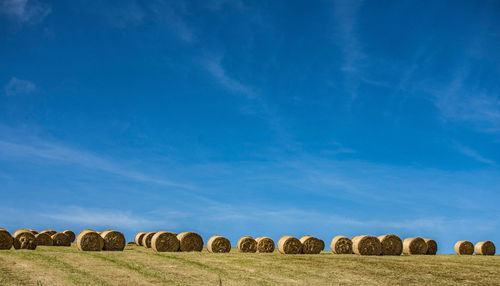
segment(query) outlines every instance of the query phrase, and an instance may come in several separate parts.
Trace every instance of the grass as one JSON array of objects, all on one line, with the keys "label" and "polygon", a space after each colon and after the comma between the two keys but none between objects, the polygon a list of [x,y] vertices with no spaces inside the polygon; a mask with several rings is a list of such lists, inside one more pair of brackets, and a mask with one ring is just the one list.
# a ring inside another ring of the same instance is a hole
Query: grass
[{"label": "grass", "polygon": [[443,255],[429,256],[368,257],[353,255],[334,255],[326,251],[318,255],[282,255],[276,252],[269,254],[258,254],[238,253],[236,249],[227,254],[212,254],[205,251],[198,253],[156,253],[149,249],[128,245],[123,252],[82,252],[73,247],[38,247],[35,251],[23,250],[14,250],[0,251],[0,285],[189,285],[274,285],[279,284],[294,285],[360,285],[378,285],[395,284],[399,285],[418,284],[443,285],[498,285],[500,278],[500,257]]}]

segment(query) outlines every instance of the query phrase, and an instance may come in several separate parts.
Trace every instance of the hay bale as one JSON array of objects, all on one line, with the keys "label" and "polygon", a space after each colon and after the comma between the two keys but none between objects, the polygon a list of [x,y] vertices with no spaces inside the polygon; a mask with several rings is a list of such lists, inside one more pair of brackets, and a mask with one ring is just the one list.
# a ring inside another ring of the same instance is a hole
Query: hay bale
[{"label": "hay bale", "polygon": [[180,244],[179,240],[177,238],[176,234],[170,232],[162,231],[154,234],[151,240],[151,247],[154,251],[159,252],[176,252],[179,250]]},{"label": "hay bale", "polygon": [[427,244],[423,238],[419,237],[415,237],[413,238],[408,238],[404,239],[403,244],[403,254],[410,255],[422,255],[427,253]]},{"label": "hay bale", "polygon": [[70,242],[74,242],[76,238],[76,236],[74,232],[70,230],[64,230],[62,233],[66,234],[69,238],[70,240]]},{"label": "hay bale", "polygon": [[368,235],[359,235],[361,236],[356,236],[352,239],[353,247],[353,251],[355,254],[362,255],[380,255],[382,250],[382,247],[380,242],[378,238],[374,236]]},{"label": "hay bale", "polygon": [[156,232],[149,232],[144,235],[142,239],[141,245],[147,248],[151,248],[151,242],[152,238]]},{"label": "hay bale", "polygon": [[53,246],[53,241],[51,237],[51,236],[46,233],[40,233],[35,235],[36,242],[37,246]]},{"label": "hay bale", "polygon": [[103,250],[108,251],[123,251],[125,247],[126,243],[126,240],[124,236],[121,232],[113,230],[108,230],[104,231],[100,234],[104,241],[104,245]]},{"label": "hay bale", "polygon": [[302,249],[302,253],[307,254],[319,254],[324,249],[325,245],[324,241],[315,237],[308,235],[301,237],[300,241],[303,245]]},{"label": "hay bale", "polygon": [[475,250],[476,255],[495,255],[496,249],[494,243],[490,241],[481,241],[483,242],[478,242],[475,246],[474,250]]},{"label": "hay bale", "polygon": [[102,237],[96,232],[92,230],[82,230],[78,235],[76,239],[76,243],[77,247],[80,251],[100,251],[103,249],[104,245],[104,241]]},{"label": "hay bale", "polygon": [[257,250],[257,243],[255,239],[254,239],[250,236],[243,236],[238,240],[237,247],[238,248],[240,252],[249,253],[255,253]]},{"label": "hay bale", "polygon": [[474,245],[469,241],[457,241],[455,245],[454,244],[454,249],[457,255],[472,255],[474,252]]},{"label": "hay bale", "polygon": [[8,231],[4,229],[0,229],[0,250],[7,250],[11,248],[13,244],[13,239],[9,232]]},{"label": "hay bale", "polygon": [[331,249],[334,254],[352,254],[352,240],[347,237],[342,235],[338,235],[333,238],[330,245]]},{"label": "hay bale", "polygon": [[142,246],[142,240],[144,236],[147,233],[143,232],[139,232],[135,235],[134,240],[135,244],[139,246]]},{"label": "hay bale", "polygon": [[271,253],[273,252],[275,248],[275,244],[273,240],[271,238],[267,237],[256,237],[255,240],[257,244],[257,252],[262,253]]},{"label": "hay bale", "polygon": [[403,249],[403,245],[402,241],[397,235],[393,234],[389,234],[387,235],[383,235],[378,237],[379,240],[381,244],[381,255],[401,255]]},{"label": "hay bale", "polygon": [[231,248],[231,246],[230,241],[226,238],[222,236],[218,235],[213,235],[207,242],[207,250],[212,253],[225,253],[230,252]]},{"label": "hay bale", "polygon": [[179,234],[178,233],[177,237],[180,243],[180,251],[186,252],[193,251],[202,251],[203,247],[203,241],[202,237],[198,234],[193,232],[184,232]]},{"label": "hay bale", "polygon": [[57,233],[57,231],[53,230],[44,230],[39,233],[46,233],[50,235],[51,236]]},{"label": "hay bale", "polygon": [[280,253],[285,254],[298,254],[302,253],[302,244],[300,240],[294,237],[288,236],[283,236],[278,242],[278,249]]},{"label": "hay bale", "polygon": [[128,244],[127,245],[133,246],[132,245],[136,246],[136,243],[134,242],[130,241],[126,243]]},{"label": "hay bale", "polygon": [[35,235],[29,231],[27,230],[19,230],[14,233],[13,238],[13,245],[15,249],[26,249],[33,250],[37,247]]},{"label": "hay bale", "polygon": [[57,233],[51,236],[51,237],[53,241],[53,246],[71,246],[71,242],[69,236],[63,233]]},{"label": "hay bale", "polygon": [[29,231],[35,235],[39,233],[37,231],[32,229],[28,229]]},{"label": "hay bale", "polygon": [[427,250],[426,254],[429,255],[436,255],[438,247],[436,241],[432,239],[424,239],[427,245]]}]

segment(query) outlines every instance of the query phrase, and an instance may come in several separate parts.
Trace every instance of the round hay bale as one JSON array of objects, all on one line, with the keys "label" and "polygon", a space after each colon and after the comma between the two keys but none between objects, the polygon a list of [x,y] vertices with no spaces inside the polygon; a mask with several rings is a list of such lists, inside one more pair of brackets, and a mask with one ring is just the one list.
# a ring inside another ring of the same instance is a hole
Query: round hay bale
[{"label": "round hay bale", "polygon": [[82,230],[78,235],[76,239],[76,243],[77,247],[80,251],[100,251],[103,249],[104,245],[104,241],[102,237],[96,232],[92,230]]},{"label": "round hay bale", "polygon": [[387,234],[389,235],[383,235],[378,237],[379,240],[381,244],[382,249],[381,250],[381,255],[401,255],[403,248],[403,244],[401,239],[396,235],[392,234]]},{"label": "round hay bale", "polygon": [[180,244],[179,240],[177,238],[176,234],[170,232],[162,231],[154,234],[151,240],[151,247],[154,251],[159,252],[176,252],[179,250]]},{"label": "round hay bale", "polygon": [[135,235],[134,240],[135,244],[139,246],[142,246],[142,240],[144,236],[147,233],[143,232],[139,232]]},{"label": "round hay bale", "polygon": [[423,238],[419,237],[414,237],[416,238],[408,238],[404,239],[403,244],[403,253],[407,255],[422,255],[427,253],[427,244]]},{"label": "round hay bale", "polygon": [[273,252],[275,248],[275,244],[273,240],[271,238],[267,237],[257,237],[255,240],[257,244],[257,252],[262,253],[271,253]]},{"label": "round hay bale", "polygon": [[347,237],[342,235],[338,235],[333,238],[330,245],[331,249],[334,254],[352,254],[352,240]]},{"label": "round hay bale", "polygon": [[0,229],[0,250],[7,250],[11,248],[13,244],[13,239],[9,232],[8,231],[4,229]]},{"label": "round hay bale", "polygon": [[66,234],[69,238],[70,240],[70,242],[74,242],[76,238],[76,236],[74,232],[70,230],[64,230],[62,233]]},{"label": "round hay bale", "polygon": [[315,237],[308,235],[301,237],[300,241],[303,245],[302,249],[302,253],[307,254],[319,254],[324,249],[325,245],[324,241]]},{"label": "round hay bale", "polygon": [[39,233],[46,233],[50,235],[51,236],[57,233],[57,231],[53,230],[44,230]]},{"label": "round hay bale", "polygon": [[51,237],[51,236],[46,233],[40,233],[35,235],[36,241],[37,246],[53,246],[53,241]]},{"label": "round hay bale", "polygon": [[237,247],[238,248],[240,252],[249,253],[255,253],[257,250],[257,243],[255,239],[254,239],[250,236],[243,236],[238,240]]},{"label": "round hay bale", "polygon": [[136,243],[134,242],[130,241],[126,243],[128,244],[127,245],[133,246],[132,245],[136,246]]},{"label": "round hay bale", "polygon": [[424,239],[427,245],[427,250],[426,254],[429,255],[436,255],[438,247],[436,241],[432,239]]},{"label": "round hay bale", "polygon": [[294,237],[288,236],[283,236],[278,242],[278,249],[280,253],[285,254],[298,254],[302,253],[302,244],[300,240]]},{"label": "round hay bale", "polygon": [[472,255],[474,252],[474,245],[469,241],[459,241],[455,243],[454,249],[457,255]]},{"label": "round hay bale", "polygon": [[218,235],[213,235],[207,242],[207,250],[212,253],[225,253],[230,252],[231,248],[231,246],[230,241],[226,238],[222,236]]},{"label": "round hay bale", "polygon": [[359,235],[361,236],[356,236],[352,239],[353,247],[353,251],[355,254],[362,255],[380,255],[382,250],[382,247],[380,242],[378,238],[374,236],[368,235]]},{"label": "round hay bale", "polygon": [[202,237],[198,234],[193,232],[184,232],[179,234],[178,233],[177,237],[180,243],[180,251],[184,252],[195,251],[202,251],[203,247],[203,241]]},{"label": "round hay bale", "polygon": [[32,229],[27,229],[35,235],[39,233],[37,231]]},{"label": "round hay bale", "polygon": [[474,250],[475,250],[476,255],[495,255],[496,249],[494,243],[490,241],[481,241],[483,242],[478,242],[475,246]]},{"label": "round hay bale", "polygon": [[37,247],[35,235],[33,235],[30,231],[24,230],[19,230],[14,233],[13,238],[13,245],[15,249],[26,249],[33,250]]},{"label": "round hay bale", "polygon": [[51,237],[53,241],[53,246],[71,246],[71,242],[69,236],[63,233],[57,233],[51,236]]},{"label": "round hay bale", "polygon": [[104,231],[100,234],[104,241],[104,245],[103,250],[110,251],[123,251],[125,247],[126,243],[126,240],[124,236],[121,232],[113,230],[108,230]]},{"label": "round hay bale", "polygon": [[147,233],[143,236],[141,245],[147,248],[151,248],[151,242],[152,238],[156,232],[150,232],[148,233]]}]

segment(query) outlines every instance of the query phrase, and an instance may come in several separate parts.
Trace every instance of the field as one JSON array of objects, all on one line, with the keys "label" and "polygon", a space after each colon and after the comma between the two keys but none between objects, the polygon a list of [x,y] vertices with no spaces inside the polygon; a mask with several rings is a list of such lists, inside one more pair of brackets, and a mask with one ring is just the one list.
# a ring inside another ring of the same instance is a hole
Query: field
[{"label": "field", "polygon": [[0,251],[0,285],[183,285],[329,285],[333,284],[350,285],[366,284],[370,285],[385,284],[433,284],[446,285],[467,284],[498,285],[500,281],[500,256],[491,257],[446,255],[426,256],[373,257],[352,255],[333,255],[326,251],[319,255],[282,255],[276,252],[269,254],[242,254],[233,249],[227,254],[210,254],[205,249],[200,253],[156,253],[149,249],[128,245],[123,252],[82,252],[73,247],[38,247],[35,251],[17,250]]}]

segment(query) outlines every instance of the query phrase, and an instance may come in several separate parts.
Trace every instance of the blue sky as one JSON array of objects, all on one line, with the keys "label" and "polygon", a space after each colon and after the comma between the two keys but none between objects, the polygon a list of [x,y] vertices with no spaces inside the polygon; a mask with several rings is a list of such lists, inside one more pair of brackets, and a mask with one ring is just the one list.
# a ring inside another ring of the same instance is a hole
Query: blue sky
[{"label": "blue sky", "polygon": [[122,230],[130,240],[136,231],[198,231],[206,239],[215,234],[226,235],[234,244],[240,236],[315,235],[327,241],[337,234],[347,235],[395,233],[403,237],[420,236],[437,239],[441,252],[450,253],[455,240],[491,240],[500,244],[500,80],[500,3],[493,1],[90,1],[1,0],[0,7],[0,159],[1,225],[12,231],[21,227],[81,230],[86,228]]}]

